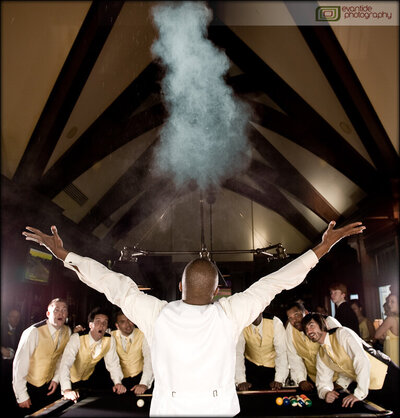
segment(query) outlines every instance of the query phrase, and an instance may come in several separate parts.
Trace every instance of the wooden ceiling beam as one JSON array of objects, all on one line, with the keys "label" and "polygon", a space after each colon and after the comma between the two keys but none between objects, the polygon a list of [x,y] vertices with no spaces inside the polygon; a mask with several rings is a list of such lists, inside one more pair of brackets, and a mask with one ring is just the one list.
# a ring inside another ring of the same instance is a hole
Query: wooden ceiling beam
[{"label": "wooden ceiling beam", "polygon": [[101,223],[127,202],[145,189],[151,176],[151,166],[154,148],[158,141],[158,137],[141,155],[95,205],[91,209],[80,222],[79,225],[90,231],[92,231]]},{"label": "wooden ceiling beam", "polygon": [[329,130],[327,131],[308,123],[304,123],[304,119],[286,116],[283,113],[255,101],[251,101],[251,105],[254,111],[252,120],[256,123],[290,140],[311,152],[329,164],[351,180],[366,192],[374,192],[379,183],[379,178],[376,170],[348,143],[343,138]]},{"label": "wooden ceiling beam", "polygon": [[160,89],[157,81],[159,77],[159,67],[152,62],[134,81],[100,116],[46,173],[42,178],[38,189],[49,197],[53,198],[69,184],[100,160],[127,143],[148,131],[161,125],[166,115],[166,111],[162,103],[158,103],[132,116],[135,109],[152,93]]},{"label": "wooden ceiling beam", "polygon": [[288,223],[298,230],[308,239],[313,242],[319,234],[319,233],[288,199],[274,186],[267,182],[263,182],[262,185],[263,192],[235,179],[227,179],[222,186],[249,199],[263,206],[272,210],[280,215],[288,221]]},{"label": "wooden ceiling beam", "polygon": [[[376,192],[382,184],[383,180],[370,164],[348,144],[346,140],[291,87],[275,72],[242,40],[229,28],[216,18],[215,23],[209,27],[209,38],[218,46],[223,49],[229,58],[252,80],[250,85],[256,82],[259,89],[269,96],[287,115],[269,108],[269,114],[276,116],[278,120],[267,118],[263,121],[269,126],[277,129],[292,140],[299,138],[302,146],[319,156],[324,155],[325,160],[335,160],[334,167],[340,167],[340,171],[351,178],[358,177],[357,185],[370,192]],[[354,164],[354,157],[362,169],[362,174],[357,174]]]},{"label": "wooden ceiling beam", "polygon": [[171,179],[158,179],[150,184],[149,184],[137,201],[133,205],[110,230],[104,239],[104,240],[113,245],[119,240],[120,240],[127,236],[131,230],[137,226],[156,211],[162,211],[167,209],[173,202],[177,198],[188,192],[189,188],[182,188],[181,190],[177,191],[173,182]]},{"label": "wooden ceiling beam", "polygon": [[400,164],[400,159],[382,123],[362,85],[333,31],[330,26],[298,26],[301,33],[345,111],[368,153],[378,170],[388,178],[399,178]]},{"label": "wooden ceiling beam", "polygon": [[86,16],[45,105],[17,168],[13,180],[23,185],[37,186],[51,156],[74,107],[98,57],[125,1],[100,1],[93,2]]}]

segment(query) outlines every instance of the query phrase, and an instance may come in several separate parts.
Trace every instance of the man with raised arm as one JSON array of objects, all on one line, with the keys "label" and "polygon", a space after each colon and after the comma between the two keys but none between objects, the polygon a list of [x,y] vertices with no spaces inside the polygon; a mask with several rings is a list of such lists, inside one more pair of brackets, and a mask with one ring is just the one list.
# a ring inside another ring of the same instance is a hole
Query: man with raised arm
[{"label": "man with raised arm", "polygon": [[346,236],[362,233],[365,228],[360,221],[334,230],[335,222],[331,221],[319,244],[279,270],[260,279],[244,291],[212,303],[218,288],[218,270],[210,260],[203,258],[194,259],[186,265],[179,286],[183,299],[168,303],[140,291],[132,279],[108,269],[103,265],[89,258],[82,257],[66,250],[55,226],[51,227],[52,235],[47,235],[35,228],[27,227],[23,234],[26,238],[46,247],[69,268],[76,272],[81,281],[104,294],[110,302],[120,307],[128,318],[135,322],[144,334],[150,347],[155,380],[150,415],[185,416],[191,415],[210,416],[222,415],[235,416],[240,410],[235,384],[236,345],[240,334],[270,303],[275,296],[283,290],[293,288],[302,282],[307,274],[317,263],[320,258],[330,250],[333,245]]}]

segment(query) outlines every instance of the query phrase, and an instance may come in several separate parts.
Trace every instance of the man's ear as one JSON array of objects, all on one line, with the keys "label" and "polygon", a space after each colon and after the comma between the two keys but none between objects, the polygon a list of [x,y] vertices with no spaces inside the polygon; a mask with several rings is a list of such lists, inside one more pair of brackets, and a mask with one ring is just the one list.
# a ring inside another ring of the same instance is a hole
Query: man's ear
[{"label": "man's ear", "polygon": [[179,291],[182,292],[182,281],[180,281],[178,285]]},{"label": "man's ear", "polygon": [[218,294],[219,290],[219,287],[217,286],[214,292],[214,297]]},{"label": "man's ear", "polygon": [[306,308],[304,312],[305,312],[305,314],[306,316],[309,312]]},{"label": "man's ear", "polygon": [[46,311],[46,316],[48,319],[50,315],[50,311]]}]

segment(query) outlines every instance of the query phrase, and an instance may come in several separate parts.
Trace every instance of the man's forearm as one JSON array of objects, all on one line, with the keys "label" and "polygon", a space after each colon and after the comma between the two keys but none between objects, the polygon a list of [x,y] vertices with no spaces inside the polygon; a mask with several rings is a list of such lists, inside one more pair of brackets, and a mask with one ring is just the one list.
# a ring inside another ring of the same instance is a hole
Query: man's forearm
[{"label": "man's forearm", "polygon": [[316,255],[318,259],[322,258],[325,254],[329,252],[329,248],[326,244],[322,243],[320,243],[312,249]]}]

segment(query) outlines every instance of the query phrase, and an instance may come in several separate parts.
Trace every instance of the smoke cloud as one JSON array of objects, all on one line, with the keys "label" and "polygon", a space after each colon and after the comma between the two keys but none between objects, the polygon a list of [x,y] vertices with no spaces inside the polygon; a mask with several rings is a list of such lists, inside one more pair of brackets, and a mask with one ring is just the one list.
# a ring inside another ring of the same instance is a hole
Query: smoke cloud
[{"label": "smoke cloud", "polygon": [[248,144],[246,130],[250,114],[247,106],[236,98],[231,88],[225,82],[223,78],[230,66],[228,57],[207,39],[207,28],[212,18],[212,11],[202,2],[167,2],[153,8],[153,18],[160,37],[152,44],[152,53],[165,66],[166,72],[161,85],[164,99],[169,115],[160,132],[160,144],[155,154],[156,163],[159,170],[173,178],[177,187],[193,180],[204,190],[217,186],[224,180],[235,175],[245,168],[248,161]]}]

